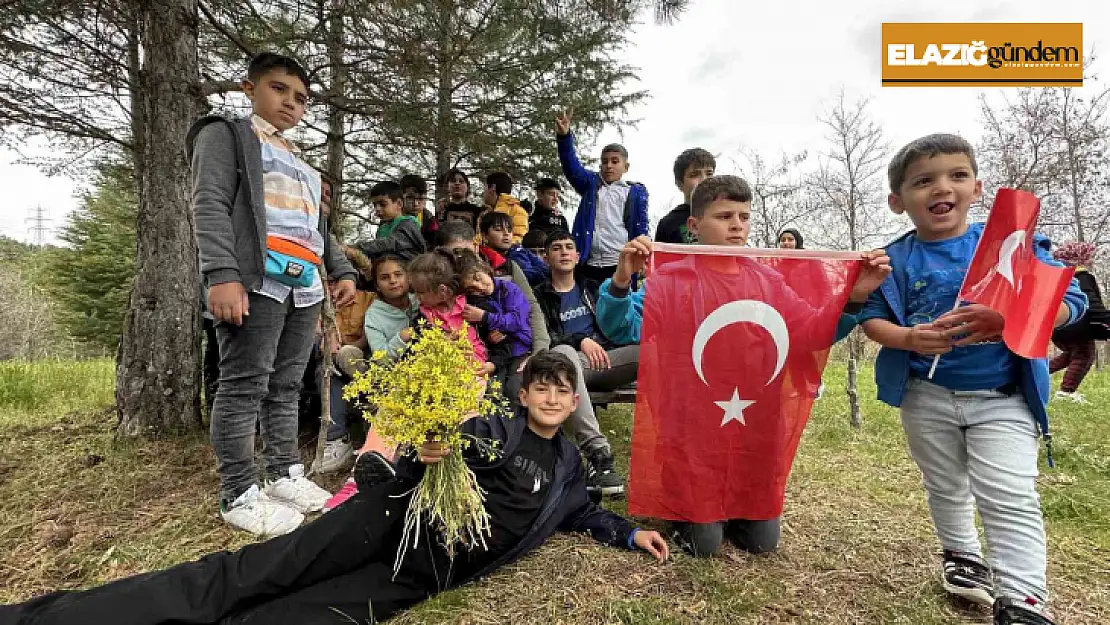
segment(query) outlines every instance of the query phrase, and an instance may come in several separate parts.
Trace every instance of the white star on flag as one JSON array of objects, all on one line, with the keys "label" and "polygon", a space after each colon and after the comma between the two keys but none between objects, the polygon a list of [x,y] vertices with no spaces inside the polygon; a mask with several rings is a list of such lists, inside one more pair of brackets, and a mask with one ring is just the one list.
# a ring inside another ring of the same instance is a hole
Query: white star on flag
[{"label": "white star on flag", "polygon": [[734,388],[734,392],[730,400],[714,402],[716,405],[724,410],[724,416],[721,423],[722,427],[730,421],[736,420],[742,425],[746,425],[743,415],[743,410],[755,403],[755,401],[744,400],[739,398],[738,389]]}]

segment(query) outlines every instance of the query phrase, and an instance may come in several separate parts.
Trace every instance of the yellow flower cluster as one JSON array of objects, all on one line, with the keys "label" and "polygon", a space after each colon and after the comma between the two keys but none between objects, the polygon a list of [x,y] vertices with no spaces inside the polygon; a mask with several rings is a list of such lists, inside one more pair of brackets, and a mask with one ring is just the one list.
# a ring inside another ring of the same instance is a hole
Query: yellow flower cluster
[{"label": "yellow flower cluster", "polygon": [[459,426],[467,416],[475,414],[486,416],[501,413],[506,409],[499,398],[498,382],[492,382],[486,394],[486,380],[480,377],[472,347],[466,336],[465,326],[457,333],[448,333],[438,321],[434,325],[424,324],[417,333],[419,338],[412,342],[397,362],[390,362],[382,352],[374,354],[365,373],[356,373],[354,379],[344,388],[344,398],[351,400],[371,414],[374,429],[382,438],[395,444],[417,447],[428,440],[438,441],[452,448],[466,447],[470,442],[462,438]]}]

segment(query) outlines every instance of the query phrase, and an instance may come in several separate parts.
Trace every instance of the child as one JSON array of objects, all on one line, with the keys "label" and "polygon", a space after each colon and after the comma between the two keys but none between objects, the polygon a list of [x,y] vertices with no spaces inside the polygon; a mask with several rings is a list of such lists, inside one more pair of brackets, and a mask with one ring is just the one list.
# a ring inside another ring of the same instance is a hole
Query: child
[{"label": "child", "polygon": [[513,183],[511,178],[506,172],[495,172],[488,175],[486,179],[486,188],[482,198],[486,206],[490,211],[507,215],[511,218],[513,242],[519,244],[528,230],[528,215],[517,198],[512,195],[512,187]]},{"label": "child", "polygon": [[[408,265],[408,278],[413,290],[420,303],[420,314],[428,323],[441,322],[445,331],[458,332],[464,325],[467,305],[454,254],[448,251],[438,249],[433,252],[420,255]],[[475,326],[471,324],[466,324],[466,336],[473,349],[473,355],[482,370],[489,374],[495,369],[488,361],[487,348],[479,338]]]},{"label": "child", "polygon": [[467,294],[467,306],[462,315],[468,322],[477,326],[481,337],[488,347],[490,361],[495,365],[496,378],[503,384],[511,370],[515,372],[529,355],[532,341],[531,330],[528,324],[529,304],[520,289],[508,279],[495,279],[489,265],[476,254],[468,250],[455,251],[456,263],[462,285]]},{"label": "child", "polygon": [[570,131],[570,113],[564,112],[557,117],[556,123],[558,151],[564,174],[581,198],[572,231],[575,237],[576,248],[580,251],[583,268],[583,278],[598,284],[614,274],[623,244],[648,233],[648,193],[643,184],[626,182],[622,178],[629,168],[627,150],[619,144],[609,144],[602,149],[600,171],[596,173],[585,170],[576,155],[574,138]]},{"label": "child", "polygon": [[1097,281],[1089,269],[1097,251],[1094,244],[1075,241],[1060,246],[1053,254],[1058,261],[1076,268],[1075,277],[1081,289],[1088,298],[1088,312],[1079,320],[1070,326],[1056,330],[1053,334],[1052,341],[1061,352],[1049,362],[1049,373],[1066,370],[1056,395],[1056,399],[1065,399],[1080,404],[1089,403],[1078,389],[1096,359],[1096,340],[1110,339],[1110,314],[1104,306]]},{"label": "child", "polygon": [[546,235],[560,231],[570,231],[566,218],[559,211],[559,203],[560,185],[554,178],[541,178],[537,183],[534,189],[536,194],[535,207],[529,218],[529,231],[539,230]]},{"label": "child", "polygon": [[[597,294],[577,277],[578,256],[573,237],[568,231],[552,233],[547,240],[547,254],[551,268],[550,279],[535,288],[535,294],[546,321],[554,350],[567,354],[577,366],[580,381],[579,394],[586,395],[591,391],[612,391],[635,382],[637,377],[640,351],[639,345],[619,346],[599,331],[594,314]],[[582,402],[571,418],[572,429],[588,463],[587,490],[602,494],[619,494],[624,492],[623,479],[615,470],[609,442],[596,426],[597,422],[590,402]]]},{"label": "child", "polygon": [[[691,216],[686,224],[700,245],[746,246],[750,225],[752,192],[747,183],[736,176],[713,176],[698,185],[691,198]],[[651,252],[651,241],[645,236],[626,244],[621,254],[621,261],[613,277],[602,285],[596,309],[598,328],[613,341],[624,343],[639,342],[643,313],[643,290],[630,293],[632,276],[642,271]],[[730,519],[712,523],[678,523],[678,531],[687,550],[696,556],[708,556],[715,553],[726,536],[740,548],[753,553],[769,552],[777,548],[780,534],[780,518],[765,520]],[[759,297],[768,290],[777,289],[776,297],[796,300],[794,304],[781,311],[788,326],[798,328],[792,335],[792,343],[799,345],[815,344],[814,339],[805,336],[807,312],[813,309],[792,292],[783,293],[782,275],[744,263],[746,283],[737,284],[736,277],[714,269],[711,263],[701,263],[694,269],[699,270],[699,288],[721,297],[736,298],[736,294],[728,291],[753,289],[752,296]],[[852,291],[836,337],[842,339],[855,324],[854,313],[861,309],[871,291],[878,287],[889,272],[886,258],[881,250],[866,253],[864,266]],[[687,271],[686,266],[668,270],[669,265],[660,269],[656,279],[661,279],[670,271]],[[742,266],[738,263],[727,263],[733,268]],[[654,297],[669,295],[663,292]]]},{"label": "child", "polygon": [[[337,280],[333,293],[338,308],[354,300],[355,272],[332,237],[320,210],[321,184],[317,171],[298,157],[299,150],[282,135],[300,122],[308,97],[308,77],[301,65],[291,58],[265,52],[253,58],[241,87],[252,103],[252,116],[234,121],[212,116],[198,121],[189,131],[194,217],[199,258],[220,348],[220,378],[211,416],[211,439],[219,464],[221,517],[232,526],[259,535],[277,535],[294,530],[303,520],[303,513],[321,509],[329,494],[305,477],[296,442],[299,394],[325,289],[316,268],[321,257],[330,277]],[[254,461],[254,436],[261,424],[265,487],[257,485]]]},{"label": "child", "polygon": [[545,245],[547,239],[548,233],[541,230],[530,230],[522,240],[521,246],[536,255],[546,265],[547,263]]},{"label": "child", "polygon": [[[887,169],[891,192],[887,201],[895,214],[908,214],[916,229],[887,247],[895,272],[869,300],[859,318],[868,337],[883,346],[875,366],[879,400],[900,408],[910,452],[922,473],[934,526],[943,550],[943,587],[951,594],[994,607],[996,624],[1051,624],[1043,610],[1046,599],[1046,541],[1035,481],[1037,473],[1037,425],[1047,435],[1048,370],[1044,359],[1030,360],[1015,356],[1000,340],[1004,321],[998,313],[978,304],[952,309],[985,224],[968,224],[967,213],[982,191],[970,143],[956,135],[934,134],[910,142],[895,155]],[[1087,302],[1074,280],[1058,309],[1056,325],[1071,323],[1083,315]],[[981,515],[990,554],[984,562],[974,519],[973,498]],[[1033,249],[1040,261],[1060,265],[1050,257],[1047,238],[1035,236]],[[928,375],[935,354],[943,354],[931,380]]]},{"label": "child", "polygon": [[399,184],[391,181],[384,181],[376,184],[370,189],[371,201],[380,219],[380,223],[375,234],[375,239],[371,241],[363,241],[356,244],[357,248],[372,259],[387,253],[396,255],[407,261],[424,252],[426,243],[416,217],[405,213],[402,188]]},{"label": "child", "polygon": [[427,247],[431,246],[438,224],[433,213],[427,209],[428,189],[426,181],[420,176],[413,174],[407,174],[402,176],[399,182],[402,192],[405,214],[415,216]]},{"label": "child", "polygon": [[534,357],[524,370],[524,386],[518,398],[523,407],[514,418],[469,419],[462,428],[472,437],[495,440],[502,451],[492,460],[477,453],[474,445],[464,452],[485,495],[492,526],[487,549],[464,550],[451,561],[429,526],[405,555],[399,573],[394,575],[394,561],[409,498],[426,465],[442,461],[448,450],[432,442],[398,462],[396,478],[361,484],[360,493],[344,505],[286,537],[246,546],[234,553],[224,551],[164,571],[140,575],[81,592],[55,592],[19,605],[0,608],[0,621],[48,622],[60,625],[117,622],[124,613],[130,625],[153,625],[169,622],[284,625],[308,623],[379,622],[435,594],[487,576],[540,547],[556,531],[588,532],[594,539],[614,547],[644,550],[662,562],[670,556],[667,542],[656,532],[635,528],[629,521],[590,502],[575,448],[561,433],[561,427],[578,402],[574,366],[563,354],[547,353]]},{"label": "child", "polygon": [[[411,293],[404,261],[398,256],[386,254],[373,262],[372,276],[377,296],[366,311],[364,319],[364,331],[370,356],[380,354],[390,360],[397,360],[413,337],[413,324],[419,315],[419,300]],[[370,427],[364,444],[357,454],[360,458],[368,452],[376,453],[391,461],[394,456],[394,450]],[[347,480],[337,493],[328,500],[324,507],[325,512],[333,509],[354,495],[358,491],[353,477]],[[355,473],[359,472],[361,465],[356,459]]]},{"label": "child", "polygon": [[[520,267],[530,285],[534,285],[543,281],[547,277],[548,268],[542,259],[519,243],[514,242],[511,218],[506,214],[494,212],[488,212],[480,218],[480,232],[484,245],[495,252],[501,257],[511,261]],[[486,258],[496,258],[485,252]]]},{"label": "child", "polygon": [[440,201],[440,222],[455,220],[461,220],[476,229],[479,216],[485,209],[469,201],[470,183],[468,176],[461,170],[456,168],[448,171],[444,176],[444,180],[447,191],[447,198]]},{"label": "child", "polygon": [[656,229],[655,241],[663,243],[687,244],[696,243],[687,226],[690,215],[690,199],[695,187],[702,181],[714,175],[715,167],[715,159],[712,154],[702,148],[692,148],[684,151],[676,158],[673,168],[675,184],[683,192],[684,203],[676,207],[661,219]]}]

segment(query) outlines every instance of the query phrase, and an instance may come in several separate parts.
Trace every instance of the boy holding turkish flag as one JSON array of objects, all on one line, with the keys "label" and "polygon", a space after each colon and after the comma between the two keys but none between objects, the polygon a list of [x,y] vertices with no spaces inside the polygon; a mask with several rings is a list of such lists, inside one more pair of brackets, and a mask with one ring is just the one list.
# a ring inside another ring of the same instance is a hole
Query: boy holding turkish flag
[{"label": "boy holding turkish flag", "polygon": [[[1046,599],[1046,545],[1041,510],[1034,483],[1037,475],[1037,425],[1047,435],[1048,370],[1044,360],[1016,356],[1002,341],[1004,321],[1000,313],[976,303],[953,310],[985,224],[968,224],[967,212],[983,191],[971,145],[957,135],[935,134],[912,141],[896,154],[887,171],[891,190],[888,201],[893,213],[908,214],[916,229],[886,247],[894,272],[870,298],[859,318],[868,337],[884,346],[875,365],[879,399],[900,409],[911,454],[922,473],[932,518],[943,549],[943,586],[948,593],[993,607],[996,625],[1051,625],[1043,609]],[[1073,280],[1055,312],[1056,327],[1079,320],[1086,308],[1086,299]],[[983,558],[974,520],[973,497],[982,519],[989,548],[989,564]],[[1050,257],[1048,239],[1038,235],[1032,239],[1036,258],[1046,264],[1060,266]],[[928,373],[937,354],[943,354],[933,376]]]},{"label": "boy holding turkish flag", "polygon": [[[672,250],[656,249],[647,237],[637,237],[623,248],[615,275],[602,285],[595,314],[601,330],[619,342],[640,343],[643,336],[629,500],[629,513],[675,520],[681,544],[696,557],[713,555],[726,537],[742,549],[757,554],[777,548],[786,476],[812,401],[812,395],[790,399],[780,371],[791,358],[824,354],[834,341],[855,326],[854,314],[890,272],[888,260],[881,250],[848,257],[829,254],[826,260],[771,259],[740,255],[735,248],[746,246],[750,225],[752,194],[747,182],[734,176],[713,176],[701,182],[693,193],[688,227],[701,246],[720,246],[717,250],[690,251],[679,261],[654,260],[657,270],[647,279],[647,304],[643,290],[630,293],[632,275],[643,272],[649,255],[676,257]],[[805,302],[779,272],[785,262],[822,262],[838,286],[826,293],[827,304],[816,309]],[[731,333],[714,350],[706,345],[716,332]]]}]

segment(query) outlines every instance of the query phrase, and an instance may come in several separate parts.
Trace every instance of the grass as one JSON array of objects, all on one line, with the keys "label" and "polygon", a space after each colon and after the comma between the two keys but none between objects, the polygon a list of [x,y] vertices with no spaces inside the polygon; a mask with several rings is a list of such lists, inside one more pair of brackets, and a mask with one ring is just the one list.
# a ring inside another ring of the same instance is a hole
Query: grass
[{"label": "grass", "polygon": [[[751,556],[726,547],[718,557],[701,561],[679,554],[662,566],[642,555],[598,546],[584,536],[557,536],[537,552],[481,582],[439,596],[395,618],[396,623],[615,623],[658,624],[699,623],[988,623],[987,611],[947,600],[937,582],[938,552],[917,470],[908,458],[896,412],[876,402],[870,372],[862,375],[865,419],[861,432],[848,428],[842,368],[831,367],[825,376],[830,390],[817,406],[800,448],[788,490],[781,548],[770,556]],[[82,587],[196,558],[211,551],[237,548],[248,539],[226,528],[216,514],[214,458],[204,436],[164,441],[119,441],[113,435],[111,362],[92,362],[0,363],[0,603],[19,601],[49,590]],[[1040,486],[1049,539],[1049,576],[1054,612],[1062,624],[1110,623],[1110,416],[1110,372],[1093,374],[1083,385],[1092,406],[1052,403],[1057,469],[1043,468]],[[628,407],[617,407],[599,415],[625,470],[633,420]],[[623,513],[622,500],[607,503]]]}]

